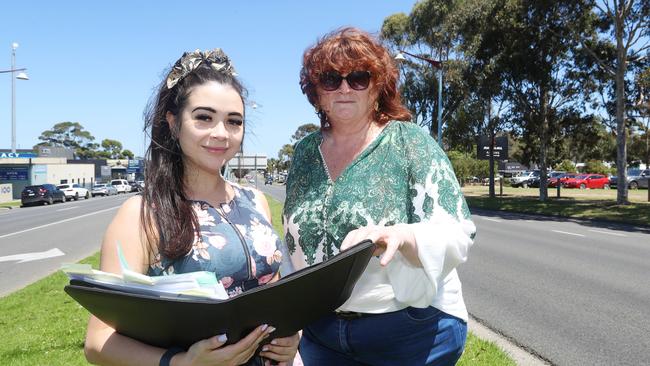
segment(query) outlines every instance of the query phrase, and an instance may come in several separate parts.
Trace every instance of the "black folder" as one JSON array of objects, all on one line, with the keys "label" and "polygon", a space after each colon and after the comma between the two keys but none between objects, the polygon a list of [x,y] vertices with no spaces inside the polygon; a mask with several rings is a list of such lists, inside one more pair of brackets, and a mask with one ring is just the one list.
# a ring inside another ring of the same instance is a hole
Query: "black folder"
[{"label": "black folder", "polygon": [[340,307],[349,297],[357,281],[365,269],[376,246],[368,239],[322,263],[295,272],[274,283],[260,286],[225,300],[168,298],[151,295],[135,294],[103,288],[83,281],[73,280],[65,288],[65,292],[90,312],[120,333],[148,344],[165,348],[176,346],[187,348],[197,341],[221,334],[227,334],[227,344],[235,343],[260,325],[267,324],[276,328],[270,338],[290,336],[310,323]]}]

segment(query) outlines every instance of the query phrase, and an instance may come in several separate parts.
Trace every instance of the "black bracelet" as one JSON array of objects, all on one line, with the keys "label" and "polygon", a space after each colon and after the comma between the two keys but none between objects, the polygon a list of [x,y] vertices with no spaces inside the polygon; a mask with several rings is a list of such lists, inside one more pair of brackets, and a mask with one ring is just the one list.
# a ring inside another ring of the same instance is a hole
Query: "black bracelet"
[{"label": "black bracelet", "polygon": [[170,366],[170,362],[173,357],[177,354],[186,351],[182,348],[178,347],[173,347],[168,349],[167,349],[163,355],[162,356],[159,362],[159,366]]}]

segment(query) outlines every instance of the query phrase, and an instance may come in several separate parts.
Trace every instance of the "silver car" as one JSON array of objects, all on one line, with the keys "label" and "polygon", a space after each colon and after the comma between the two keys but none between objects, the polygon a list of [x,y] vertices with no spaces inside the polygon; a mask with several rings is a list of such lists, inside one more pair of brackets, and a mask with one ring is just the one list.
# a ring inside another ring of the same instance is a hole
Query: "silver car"
[{"label": "silver car", "polygon": [[91,192],[92,196],[104,196],[117,195],[118,193],[116,188],[109,184],[95,184],[92,188]]}]

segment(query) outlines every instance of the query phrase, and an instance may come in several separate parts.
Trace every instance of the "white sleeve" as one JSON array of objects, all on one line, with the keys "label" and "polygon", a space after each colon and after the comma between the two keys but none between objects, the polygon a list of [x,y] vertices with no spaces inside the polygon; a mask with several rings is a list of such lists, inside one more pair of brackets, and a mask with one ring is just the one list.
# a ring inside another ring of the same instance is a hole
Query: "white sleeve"
[{"label": "white sleeve", "polygon": [[425,150],[425,156],[420,156],[419,162],[425,161],[424,165],[414,162],[411,174],[412,208],[414,213],[413,222],[408,225],[414,235],[422,267],[414,266],[398,252],[386,268],[390,282],[397,300],[414,307],[425,307],[430,305],[447,275],[460,264],[466,261],[469,249],[473,244],[476,228],[470,217],[469,211],[450,163],[442,151],[436,145]]}]

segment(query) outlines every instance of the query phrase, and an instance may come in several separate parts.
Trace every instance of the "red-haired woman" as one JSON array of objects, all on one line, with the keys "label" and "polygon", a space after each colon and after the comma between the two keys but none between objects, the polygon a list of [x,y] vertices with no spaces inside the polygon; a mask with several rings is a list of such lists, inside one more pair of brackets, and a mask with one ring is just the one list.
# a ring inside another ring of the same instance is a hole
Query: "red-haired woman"
[{"label": "red-haired woman", "polygon": [[325,36],[304,53],[301,86],[320,118],[321,129],[303,139],[296,147],[287,184],[287,196],[284,209],[285,236],[293,264],[299,267],[323,261],[365,239],[372,239],[379,248],[355,288],[350,299],[334,313],[315,322],[303,330],[300,351],[304,365],[454,365],[462,353],[466,339],[467,317],[456,266],[465,261],[475,234],[475,227],[449,161],[437,144],[419,127],[409,122],[410,114],[401,103],[397,87],[397,70],[388,51],[367,33],[353,28],[345,28]]}]

